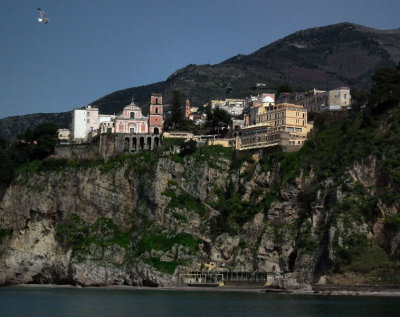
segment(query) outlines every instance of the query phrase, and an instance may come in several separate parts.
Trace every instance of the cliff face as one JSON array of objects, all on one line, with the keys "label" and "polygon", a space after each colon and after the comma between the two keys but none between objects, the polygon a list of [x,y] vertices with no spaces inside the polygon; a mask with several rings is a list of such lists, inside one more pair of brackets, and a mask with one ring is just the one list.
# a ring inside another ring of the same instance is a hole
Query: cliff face
[{"label": "cliff face", "polygon": [[[379,162],[374,155],[346,169],[345,178],[318,180],[313,171],[303,171],[288,182],[282,182],[283,163],[269,164],[268,155],[252,157],[243,162],[231,159],[231,153],[219,147],[212,147],[214,153],[206,153],[206,148],[198,153],[184,158],[162,154],[141,154],[96,165],[67,166],[22,174],[8,189],[0,205],[1,250],[0,267],[0,284],[37,283],[68,283],[76,285],[151,285],[168,286],[177,285],[180,273],[206,269],[211,265],[223,270],[285,273],[284,285],[293,286],[318,281],[328,273],[338,279],[364,255],[356,252],[379,254],[380,267],[387,265],[392,268],[399,259],[400,232],[383,224],[386,218],[399,213],[398,200],[389,205],[374,198],[381,185],[378,176]],[[372,267],[369,279],[376,278],[376,267]],[[274,280],[275,286],[282,286],[282,280]]]}]

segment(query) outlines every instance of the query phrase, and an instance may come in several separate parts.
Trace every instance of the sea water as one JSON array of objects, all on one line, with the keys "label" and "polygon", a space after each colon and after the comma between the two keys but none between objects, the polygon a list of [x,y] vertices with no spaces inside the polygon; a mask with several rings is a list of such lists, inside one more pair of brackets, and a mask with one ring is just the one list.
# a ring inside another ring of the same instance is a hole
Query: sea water
[{"label": "sea water", "polygon": [[210,291],[138,290],[85,289],[67,288],[39,288],[31,287],[27,288],[1,287],[0,292],[0,316],[91,316],[95,317],[104,316],[227,316],[264,316],[285,317],[293,316],[300,317],[379,316],[400,316],[400,297],[374,297],[340,296],[269,294],[258,292]]}]

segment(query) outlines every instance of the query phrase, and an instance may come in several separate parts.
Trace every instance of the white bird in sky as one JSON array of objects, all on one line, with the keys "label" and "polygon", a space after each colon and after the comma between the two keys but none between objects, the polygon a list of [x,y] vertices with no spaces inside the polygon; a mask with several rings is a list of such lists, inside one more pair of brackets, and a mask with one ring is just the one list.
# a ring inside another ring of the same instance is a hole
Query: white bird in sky
[{"label": "white bird in sky", "polygon": [[45,13],[42,9],[38,8],[38,10],[40,14],[40,16],[42,17],[38,18],[38,22],[42,22],[46,24],[50,21],[49,20],[45,15]]}]

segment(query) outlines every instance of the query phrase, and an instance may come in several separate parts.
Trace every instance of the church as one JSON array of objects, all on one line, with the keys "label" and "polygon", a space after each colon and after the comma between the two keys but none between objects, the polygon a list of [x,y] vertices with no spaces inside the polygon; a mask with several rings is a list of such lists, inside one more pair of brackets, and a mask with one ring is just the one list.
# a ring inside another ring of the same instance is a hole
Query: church
[{"label": "church", "polygon": [[144,116],[140,107],[136,106],[133,100],[130,104],[124,107],[122,112],[115,118],[114,123],[115,133],[136,134],[161,134],[163,127],[163,113],[162,94],[152,94],[150,102],[150,111],[148,116]]}]

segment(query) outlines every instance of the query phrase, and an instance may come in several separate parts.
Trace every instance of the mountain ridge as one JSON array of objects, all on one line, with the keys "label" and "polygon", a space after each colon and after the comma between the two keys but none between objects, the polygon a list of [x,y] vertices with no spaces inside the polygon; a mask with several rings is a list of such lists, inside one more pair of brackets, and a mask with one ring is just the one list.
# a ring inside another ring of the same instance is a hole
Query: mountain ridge
[{"label": "mountain ridge", "polygon": [[[122,89],[106,95],[90,103],[98,107],[102,113],[110,114],[117,113],[134,98],[138,105],[147,105],[152,92],[164,93],[164,100],[169,101],[173,90],[179,90],[184,98],[190,98],[192,105],[199,106],[212,99],[231,97],[240,98],[266,91],[273,91],[283,84],[288,84],[294,91],[314,88],[323,89],[332,89],[340,86],[361,87],[368,88],[371,84],[371,77],[375,70],[382,67],[392,67],[400,61],[400,29],[380,30],[352,23],[344,22],[336,24],[300,30],[265,46],[248,55],[239,54],[218,64],[188,65],[175,71],[164,81],[146,85]],[[40,119],[36,117],[18,116],[0,119],[0,136],[10,139],[39,123]],[[47,118],[57,117],[61,127],[68,127],[71,119],[71,113],[65,113],[62,120],[59,114],[46,114]],[[255,86],[260,82],[266,84],[266,88],[259,89]]]}]

